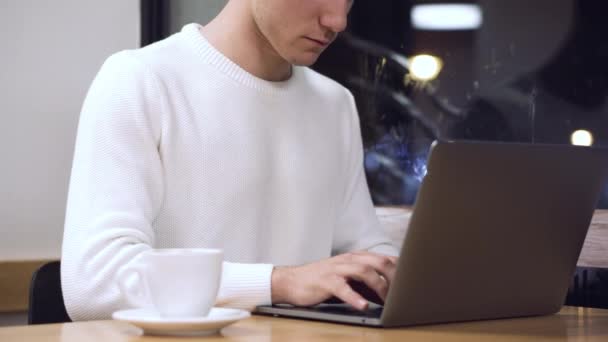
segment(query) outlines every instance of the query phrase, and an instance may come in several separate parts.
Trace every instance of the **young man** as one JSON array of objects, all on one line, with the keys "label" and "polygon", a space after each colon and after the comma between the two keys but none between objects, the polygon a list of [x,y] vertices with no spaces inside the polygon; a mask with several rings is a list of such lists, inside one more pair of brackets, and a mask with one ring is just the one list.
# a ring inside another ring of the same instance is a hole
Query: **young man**
[{"label": "young man", "polygon": [[82,110],[69,191],[62,258],[62,282],[66,307],[73,320],[109,318],[112,312],[127,307],[113,279],[118,269],[152,248],[212,247],[224,249],[225,261],[217,305],[248,308],[272,302],[313,305],[335,296],[363,310],[368,302],[349,286],[349,280],[359,280],[384,298],[395,270],[396,250],[388,244],[375,215],[362,166],[362,146],[357,113],[352,95],[345,88],[307,68],[345,27],[352,0],[231,0],[217,17],[205,27],[194,24],[186,25],[181,32],[143,49],[120,52],[107,59],[90,89]]}]

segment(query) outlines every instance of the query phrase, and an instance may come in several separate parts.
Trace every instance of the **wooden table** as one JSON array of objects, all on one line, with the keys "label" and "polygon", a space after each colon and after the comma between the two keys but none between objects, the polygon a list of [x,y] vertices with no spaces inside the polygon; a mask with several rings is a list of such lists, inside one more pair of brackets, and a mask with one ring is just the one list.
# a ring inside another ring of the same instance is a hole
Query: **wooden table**
[{"label": "wooden table", "polygon": [[262,316],[254,316],[223,329],[220,335],[196,338],[184,337],[161,337],[141,335],[140,330],[128,324],[115,321],[99,321],[16,327],[0,328],[0,342],[14,341],[33,342],[37,341],[86,342],[125,341],[165,341],[169,342],[188,341],[328,341],[334,342],[345,341],[510,341],[608,341],[608,310],[566,307],[557,315],[538,317],[422,326],[394,329],[371,328]]}]

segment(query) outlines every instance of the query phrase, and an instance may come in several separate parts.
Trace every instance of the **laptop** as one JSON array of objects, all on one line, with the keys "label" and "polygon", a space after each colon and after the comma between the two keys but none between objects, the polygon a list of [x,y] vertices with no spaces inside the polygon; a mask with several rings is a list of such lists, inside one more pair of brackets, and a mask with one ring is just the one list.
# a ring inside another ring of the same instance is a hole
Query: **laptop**
[{"label": "laptop", "polygon": [[432,143],[427,165],[427,173],[420,187],[398,261],[396,273],[383,306],[372,305],[369,310],[361,312],[344,304],[339,305],[323,304],[309,308],[295,307],[288,305],[259,306],[253,313],[381,327],[392,327],[554,314],[559,311],[563,304],[598,200],[608,175],[608,150],[580,146],[513,143],[440,141]]}]

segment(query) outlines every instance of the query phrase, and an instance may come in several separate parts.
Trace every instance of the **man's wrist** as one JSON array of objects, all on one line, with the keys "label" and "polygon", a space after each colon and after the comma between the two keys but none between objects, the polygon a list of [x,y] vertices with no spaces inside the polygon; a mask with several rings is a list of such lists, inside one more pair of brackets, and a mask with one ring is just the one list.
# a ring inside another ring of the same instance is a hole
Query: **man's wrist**
[{"label": "man's wrist", "polygon": [[271,298],[272,304],[284,303],[288,303],[287,294],[288,283],[289,273],[289,267],[274,266],[271,276]]}]

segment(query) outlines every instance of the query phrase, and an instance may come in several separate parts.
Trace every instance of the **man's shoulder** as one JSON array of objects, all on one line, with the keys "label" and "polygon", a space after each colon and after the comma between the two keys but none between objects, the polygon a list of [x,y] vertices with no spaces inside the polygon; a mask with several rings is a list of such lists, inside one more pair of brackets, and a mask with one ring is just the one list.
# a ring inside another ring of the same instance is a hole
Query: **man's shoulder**
[{"label": "man's shoulder", "polygon": [[179,62],[184,60],[187,56],[184,52],[184,44],[179,32],[164,39],[143,47],[131,51],[132,55],[141,62],[154,69],[160,69],[165,68],[168,66],[179,64]]},{"label": "man's shoulder", "polygon": [[309,86],[309,88],[319,96],[333,101],[338,100],[347,100],[351,95],[348,89],[336,81],[308,67],[301,67],[302,71]]},{"label": "man's shoulder", "polygon": [[162,74],[174,69],[188,56],[183,52],[183,48],[180,43],[180,39],[177,35],[173,35],[165,39],[140,48],[123,50],[112,55],[106,60],[106,64],[119,64],[125,67],[130,66],[144,69],[155,74]]}]

